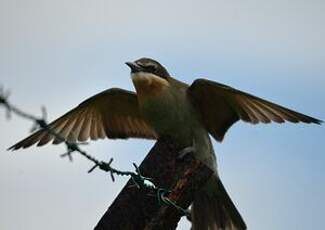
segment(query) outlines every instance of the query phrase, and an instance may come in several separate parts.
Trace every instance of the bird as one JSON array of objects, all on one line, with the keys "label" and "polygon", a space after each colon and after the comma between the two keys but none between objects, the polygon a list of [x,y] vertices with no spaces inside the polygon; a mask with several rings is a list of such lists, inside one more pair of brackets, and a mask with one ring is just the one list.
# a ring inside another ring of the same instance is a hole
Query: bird
[{"label": "bird", "polygon": [[213,170],[213,174],[202,188],[195,193],[191,209],[193,230],[247,230],[246,224],[227,192],[218,174],[216,158],[210,135],[218,142],[222,142],[229,128],[238,121],[242,121],[254,124],[275,122],[282,123],[286,121],[296,123],[300,122],[320,124],[324,121],[303,114],[223,84],[205,79],[197,79],[190,85],[178,80],[170,75],[166,68],[157,61],[150,58],[141,58],[135,61],[124,63],[131,68],[130,74],[136,92],[134,92],[118,88],[111,88],[91,97],[49,124],[48,127],[63,138],[57,138],[49,133],[44,129],[39,130],[9,148],[15,150],[29,147],[37,143],[37,146],[42,146],[52,141],[53,144],[59,144],[65,140],[69,142],[83,142],[89,139],[94,140],[106,138],[115,139],[140,138],[157,140],[162,137],[169,137],[182,147],[180,154],[186,154],[190,152],[208,167]]}]

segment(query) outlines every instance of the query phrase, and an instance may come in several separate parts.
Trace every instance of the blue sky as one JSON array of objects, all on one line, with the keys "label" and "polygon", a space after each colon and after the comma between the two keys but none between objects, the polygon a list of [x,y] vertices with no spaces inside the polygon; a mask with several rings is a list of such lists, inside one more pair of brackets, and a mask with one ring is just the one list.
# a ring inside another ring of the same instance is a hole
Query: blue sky
[{"label": "blue sky", "polygon": [[[325,116],[325,24],[325,2],[316,0],[310,1],[235,1],[119,1],[97,0],[93,1],[0,0],[0,83],[12,91],[11,100],[25,110],[37,114],[41,105],[47,105],[50,121],[88,97],[102,90],[113,87],[133,89],[128,69],[124,62],[145,56],[157,59],[167,67],[170,73],[189,84],[196,78],[203,77],[232,86],[324,120]],[[238,122],[231,128],[222,144],[214,142],[221,177],[251,230],[322,229],[325,210],[325,177],[324,126],[283,124],[263,125],[255,126]],[[64,146],[48,146],[11,153],[4,150],[9,146],[25,136],[32,124],[15,116],[8,122],[4,117],[4,112],[0,108],[0,204],[0,228],[8,230],[33,229],[89,229],[94,226],[125,183],[126,178],[118,178],[115,184],[111,182],[108,175],[98,171],[90,175],[86,173],[91,164],[77,155],[73,164],[57,156],[65,151]],[[84,148],[100,159],[115,158],[115,165],[122,169],[132,169],[132,162],[140,163],[154,142],[142,140],[112,141],[105,140],[92,143]],[[182,221],[178,229],[188,229],[187,221]]]}]

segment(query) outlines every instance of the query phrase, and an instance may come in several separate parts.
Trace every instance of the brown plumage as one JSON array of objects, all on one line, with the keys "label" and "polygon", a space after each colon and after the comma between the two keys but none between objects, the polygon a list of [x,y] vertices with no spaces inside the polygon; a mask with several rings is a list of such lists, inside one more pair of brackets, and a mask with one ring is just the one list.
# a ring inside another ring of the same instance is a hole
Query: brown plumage
[{"label": "brown plumage", "polygon": [[[93,140],[102,139],[106,137],[114,139],[117,138],[125,138],[132,137],[139,138],[156,139],[159,137],[156,133],[143,119],[139,110],[137,98],[135,93],[121,89],[114,88],[102,92],[88,99],[61,117],[49,124],[50,129],[57,133],[67,141],[72,142],[82,142],[89,139]],[[40,130],[9,148],[12,150],[29,147],[37,143],[37,146],[41,146],[46,144],[53,140],[53,144],[58,144],[62,142],[61,140],[55,138],[45,130]]]},{"label": "brown plumage", "polygon": [[196,79],[188,90],[189,97],[194,105],[200,113],[204,124],[212,136],[218,141],[222,141],[227,130],[236,122],[240,120],[254,124],[260,123],[268,123],[272,122],[282,123],[286,121],[297,123],[297,122],[312,123],[320,124],[322,121],[317,119],[292,110],[276,104],[225,85],[204,79]]}]

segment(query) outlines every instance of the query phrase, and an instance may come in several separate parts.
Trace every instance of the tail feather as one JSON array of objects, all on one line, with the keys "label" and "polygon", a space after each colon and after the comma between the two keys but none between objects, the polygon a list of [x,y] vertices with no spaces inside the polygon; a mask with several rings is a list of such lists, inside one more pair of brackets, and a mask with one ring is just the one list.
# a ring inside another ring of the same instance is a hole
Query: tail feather
[{"label": "tail feather", "polygon": [[246,224],[227,193],[220,179],[216,177],[214,177],[209,180],[207,185],[200,191],[195,195],[194,201],[192,207],[192,229],[195,230],[247,230]]}]

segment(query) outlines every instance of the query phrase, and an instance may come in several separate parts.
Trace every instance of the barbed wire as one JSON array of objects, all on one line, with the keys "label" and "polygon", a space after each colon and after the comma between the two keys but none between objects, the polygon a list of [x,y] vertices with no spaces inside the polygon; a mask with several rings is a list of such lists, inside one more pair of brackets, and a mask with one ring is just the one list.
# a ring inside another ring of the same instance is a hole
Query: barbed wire
[{"label": "barbed wire", "polygon": [[112,167],[113,157],[107,162],[99,160],[89,154],[84,150],[80,148],[80,145],[86,144],[88,143],[77,143],[68,141],[49,127],[46,120],[47,116],[47,112],[45,107],[41,107],[42,116],[40,117],[35,116],[24,111],[10,103],[8,99],[10,95],[10,91],[0,87],[0,106],[5,107],[6,111],[6,115],[7,119],[10,119],[13,113],[20,117],[31,121],[34,123],[31,131],[34,131],[40,128],[52,135],[60,141],[61,141],[66,145],[67,151],[59,156],[64,157],[68,157],[71,162],[73,159],[72,154],[76,152],[84,157],[94,163],[94,166],[88,170],[88,174],[89,173],[93,172],[97,167],[103,171],[110,173],[110,176],[113,182],[116,181],[114,175],[121,176],[129,176],[132,180],[135,186],[139,189],[149,189],[156,193],[157,198],[159,205],[164,204],[173,207],[179,211],[182,216],[186,216],[189,221],[190,219],[190,211],[179,206],[173,201],[167,198],[171,191],[163,188],[158,188],[154,183],[152,178],[144,177],[141,173],[139,167],[134,163],[135,172],[129,171],[123,171]]}]

